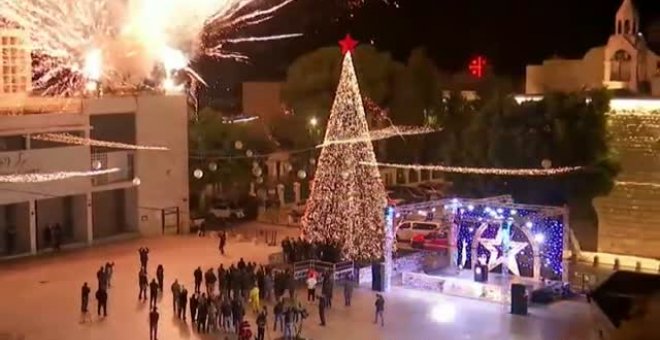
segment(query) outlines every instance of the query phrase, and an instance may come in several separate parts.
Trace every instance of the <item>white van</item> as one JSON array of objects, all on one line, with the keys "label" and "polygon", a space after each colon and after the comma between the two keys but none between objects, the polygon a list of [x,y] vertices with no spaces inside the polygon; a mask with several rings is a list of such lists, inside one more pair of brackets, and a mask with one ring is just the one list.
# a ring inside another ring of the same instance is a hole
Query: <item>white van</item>
[{"label": "white van", "polygon": [[403,221],[397,226],[396,231],[396,237],[397,241],[410,241],[414,236],[419,234],[426,235],[432,232],[440,229],[444,225],[440,222],[432,221]]}]

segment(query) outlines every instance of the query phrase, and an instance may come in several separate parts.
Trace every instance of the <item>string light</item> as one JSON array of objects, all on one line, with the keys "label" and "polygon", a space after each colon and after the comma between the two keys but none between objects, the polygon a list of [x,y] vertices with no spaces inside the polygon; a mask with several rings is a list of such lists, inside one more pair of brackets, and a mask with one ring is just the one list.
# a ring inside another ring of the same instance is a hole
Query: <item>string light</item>
[{"label": "string light", "polygon": [[464,167],[433,165],[419,165],[399,164],[375,162],[361,162],[361,164],[376,167],[382,167],[402,169],[408,169],[430,171],[435,171],[449,173],[471,174],[482,175],[511,176],[550,176],[561,175],[576,172],[584,169],[584,166],[565,167],[545,169],[519,169],[497,168],[486,168]]},{"label": "string light", "polygon": [[427,134],[440,131],[441,130],[428,127],[402,126],[391,126],[389,127],[368,132],[360,136],[356,136],[348,138],[336,139],[326,139],[323,144],[318,145],[317,148],[322,148],[330,145],[339,144],[347,144],[369,142],[390,138],[396,136],[404,137],[402,136]]},{"label": "string light", "polygon": [[0,175],[0,183],[38,183],[47,182],[79,177],[88,177],[112,173],[120,171],[119,167],[110,169],[87,171],[80,171],[44,173],[17,174],[5,175]]},{"label": "string light", "polygon": [[367,140],[348,143],[326,143],[330,141],[349,140],[369,135],[367,121],[350,51],[345,54],[339,84],[328,122],[324,147],[321,151],[316,172],[302,221],[303,236],[310,241],[332,242],[341,245],[344,256],[354,260],[371,260],[383,257],[384,239],[384,210],[387,200],[384,186],[377,167],[360,166],[362,162],[376,162],[372,144]]},{"label": "string light", "polygon": [[660,189],[660,183],[645,182],[641,182],[621,181],[617,181],[616,180],[615,185],[620,186],[630,186],[649,187],[656,188]]},{"label": "string light", "polygon": [[165,151],[170,150],[165,147],[137,145],[115,142],[102,141],[89,138],[85,138],[76,136],[66,133],[57,134],[53,133],[44,134],[32,135],[30,139],[36,140],[61,143],[67,144],[80,145],[103,147],[119,149],[141,150],[160,151]]}]

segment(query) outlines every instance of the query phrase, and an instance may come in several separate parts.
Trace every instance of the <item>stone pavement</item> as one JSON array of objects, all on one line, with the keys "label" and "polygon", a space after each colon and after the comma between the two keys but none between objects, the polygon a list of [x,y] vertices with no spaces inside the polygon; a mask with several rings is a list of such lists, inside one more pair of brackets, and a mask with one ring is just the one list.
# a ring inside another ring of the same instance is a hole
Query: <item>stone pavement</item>
[{"label": "stone pavement", "polygon": [[[193,287],[193,271],[199,264],[204,269],[237,261],[242,256],[247,261],[265,262],[269,254],[279,249],[250,241],[237,242],[230,238],[227,248],[228,256],[222,258],[217,251],[217,239],[212,237],[200,238],[192,236],[167,236],[130,241],[41,258],[26,259],[17,262],[0,264],[0,340],[6,334],[22,335],[24,340],[119,340],[148,339],[148,305],[137,301],[138,248],[143,245],[150,247],[149,274],[153,275],[158,264],[165,266],[165,286],[169,287],[176,277],[189,288]],[[591,339],[591,320],[587,304],[579,302],[561,302],[548,307],[531,309],[531,314],[526,317],[508,315],[508,306],[395,287],[392,291],[386,294],[385,328],[373,324],[375,294],[367,289],[357,289],[352,307],[347,308],[342,305],[342,291],[335,292],[334,307],[327,312],[328,327],[319,327],[316,306],[309,305],[310,318],[305,322],[303,334],[310,339],[366,340],[371,339],[413,340],[440,339],[521,339],[529,340]],[[86,280],[92,289],[90,309],[95,311],[96,305],[93,295],[97,284],[95,274],[101,264],[111,260],[116,263],[112,287],[109,292],[108,317],[104,319],[93,318],[91,323],[80,324],[80,286]],[[224,334],[207,335],[201,336],[172,316],[171,293],[167,290],[159,306],[161,317],[158,339],[224,339]],[[252,234],[263,227],[254,223],[240,228]],[[296,232],[286,227],[278,237]],[[277,336],[270,328],[267,339],[273,339]]]}]

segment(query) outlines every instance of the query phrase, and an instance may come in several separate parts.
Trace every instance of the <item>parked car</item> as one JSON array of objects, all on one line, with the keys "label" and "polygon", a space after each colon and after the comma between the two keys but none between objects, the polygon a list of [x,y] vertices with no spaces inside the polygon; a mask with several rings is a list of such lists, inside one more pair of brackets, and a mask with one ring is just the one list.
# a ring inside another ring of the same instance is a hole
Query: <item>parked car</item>
[{"label": "parked car", "polygon": [[420,234],[416,235],[412,238],[411,243],[412,248],[431,250],[444,252],[448,251],[449,245],[448,230],[444,229],[440,229],[424,235]]},{"label": "parked car", "polygon": [[224,219],[240,219],[245,218],[245,213],[243,209],[234,206],[228,202],[224,201],[217,201],[213,203],[213,204],[209,212],[217,218]]},{"label": "parked car", "polygon": [[420,235],[426,235],[437,230],[442,228],[443,224],[439,222],[433,221],[404,221],[398,225],[396,231],[396,235],[397,241],[408,241],[412,240],[415,236]]}]

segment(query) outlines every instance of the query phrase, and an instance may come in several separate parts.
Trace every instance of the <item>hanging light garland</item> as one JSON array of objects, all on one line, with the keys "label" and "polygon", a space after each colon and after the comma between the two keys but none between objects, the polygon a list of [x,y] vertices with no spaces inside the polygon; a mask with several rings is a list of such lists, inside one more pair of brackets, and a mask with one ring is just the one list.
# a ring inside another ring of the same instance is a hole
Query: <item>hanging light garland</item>
[{"label": "hanging light garland", "polygon": [[639,187],[650,187],[658,189],[660,189],[660,183],[644,182],[621,181],[620,181],[614,182],[616,183],[614,184],[618,186]]},{"label": "hanging light garland", "polygon": [[154,146],[148,146],[128,144],[124,143],[103,141],[80,137],[65,133],[48,133],[46,134],[32,135],[30,138],[34,140],[53,142],[76,145],[81,145],[103,147],[119,149],[141,150],[160,151],[165,151],[170,150],[166,147]]},{"label": "hanging light garland", "polygon": [[464,167],[433,165],[420,165],[400,164],[373,162],[361,162],[361,164],[370,166],[403,169],[424,170],[451,173],[484,175],[507,176],[550,176],[566,174],[579,171],[585,168],[582,166],[566,167],[543,169],[521,169],[499,168],[486,168]]},{"label": "hanging light garland", "polygon": [[49,173],[38,173],[22,174],[0,175],[0,183],[38,183],[47,182],[79,177],[88,177],[113,173],[120,171],[118,167],[109,169],[90,171],[73,171],[67,172],[65,171]]},{"label": "hanging light garland", "polygon": [[372,131],[362,136],[347,138],[327,140],[322,144],[317,145],[317,148],[322,148],[330,145],[343,144],[350,144],[364,142],[371,142],[398,136],[419,135],[433,133],[441,130],[428,127],[404,126],[393,126],[395,125],[382,129]]}]

